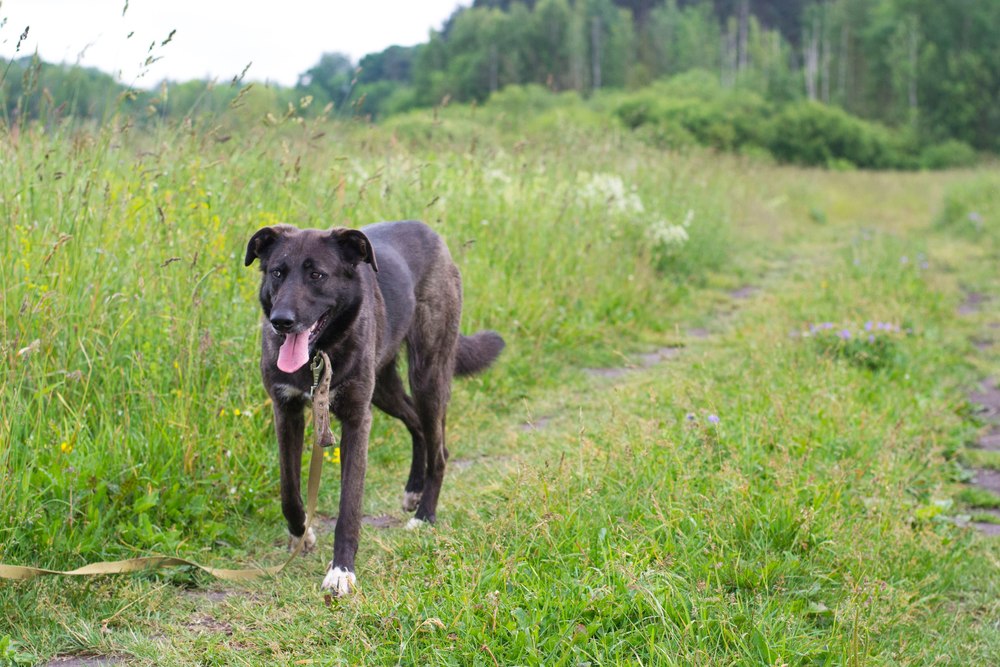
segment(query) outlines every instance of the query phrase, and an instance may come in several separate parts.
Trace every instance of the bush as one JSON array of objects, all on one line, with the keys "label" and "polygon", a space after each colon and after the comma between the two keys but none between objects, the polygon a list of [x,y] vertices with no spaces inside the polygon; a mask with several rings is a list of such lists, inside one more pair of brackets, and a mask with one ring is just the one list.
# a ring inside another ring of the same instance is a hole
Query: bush
[{"label": "bush", "polygon": [[768,129],[768,148],[779,160],[810,166],[826,166],[846,162],[861,168],[912,168],[914,164],[887,128],[855,117],[840,109],[815,102],[800,102],[786,107],[771,120]]},{"label": "bush", "polygon": [[973,166],[978,160],[978,156],[975,150],[964,142],[952,139],[926,147],[920,155],[920,167],[927,169],[942,169]]},{"label": "bush", "polygon": [[746,146],[761,146],[763,138],[762,132],[771,107],[757,94],[744,90],[727,90],[722,88],[716,79],[699,72],[693,72],[661,82],[642,91],[625,96],[613,107],[614,114],[628,127],[634,130],[641,129],[641,137],[654,145],[674,148],[688,144],[692,140],[704,146],[729,151],[739,150]]},{"label": "bush", "polygon": [[582,103],[579,94],[573,91],[559,93],[555,93],[538,84],[508,86],[490,95],[484,106],[487,109],[504,113],[514,117],[532,116],[538,113],[551,110],[555,108],[578,106]]}]

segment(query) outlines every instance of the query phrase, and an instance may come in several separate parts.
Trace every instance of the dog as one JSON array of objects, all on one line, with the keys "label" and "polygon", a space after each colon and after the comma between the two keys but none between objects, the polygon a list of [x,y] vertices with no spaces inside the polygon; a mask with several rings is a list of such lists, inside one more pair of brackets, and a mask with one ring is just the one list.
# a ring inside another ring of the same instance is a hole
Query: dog
[{"label": "dog", "polygon": [[[452,378],[482,371],[493,363],[506,344],[498,333],[485,330],[468,337],[459,333],[462,299],[461,276],[443,240],[428,225],[417,221],[379,222],[359,229],[301,229],[285,224],[261,228],[248,241],[244,265],[259,261],[262,277],[258,298],[263,311],[261,371],[264,386],[272,401],[279,454],[281,503],[293,547],[299,539],[307,550],[316,545],[315,533],[306,531],[300,481],[306,406],[311,403],[313,379],[309,362],[320,350],[328,354],[331,368],[330,409],[341,425],[341,488],[333,557],[321,587],[340,597],[356,589],[355,558],[359,543],[372,404],[405,424],[412,438],[412,462],[401,505],[405,511],[416,511],[407,528],[434,522],[448,455],[445,439],[446,408],[450,398]],[[407,354],[410,396],[405,391],[396,364],[404,342]]]}]

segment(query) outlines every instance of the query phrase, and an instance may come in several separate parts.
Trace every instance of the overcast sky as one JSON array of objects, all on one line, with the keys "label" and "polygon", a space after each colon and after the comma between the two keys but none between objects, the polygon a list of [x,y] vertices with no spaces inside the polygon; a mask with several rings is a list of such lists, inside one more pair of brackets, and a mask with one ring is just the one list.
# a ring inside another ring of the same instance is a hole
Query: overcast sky
[{"label": "overcast sky", "polygon": [[[152,87],[162,79],[183,80],[207,78],[230,79],[252,62],[246,79],[292,85],[302,73],[318,61],[321,53],[339,51],[355,59],[393,44],[410,45],[426,41],[430,30],[439,28],[458,5],[471,5],[469,0],[7,0],[0,0],[0,56],[13,57],[24,27],[31,27],[17,55],[31,55],[36,49],[43,60],[95,67],[120,77],[123,82]],[[152,43],[152,55],[161,59],[143,68]],[[170,43],[160,47],[172,30],[177,30]]]}]

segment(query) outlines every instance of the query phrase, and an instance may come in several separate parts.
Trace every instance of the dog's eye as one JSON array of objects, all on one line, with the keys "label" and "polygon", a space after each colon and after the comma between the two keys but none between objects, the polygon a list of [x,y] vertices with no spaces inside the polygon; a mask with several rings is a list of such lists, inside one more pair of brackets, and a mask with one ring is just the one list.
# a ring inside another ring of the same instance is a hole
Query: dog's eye
[{"label": "dog's eye", "polygon": [[271,271],[271,275],[275,278],[281,278],[283,274],[281,270],[280,269],[276,269]]},{"label": "dog's eye", "polygon": [[325,274],[322,273],[317,271],[313,271],[310,275],[310,278],[315,281],[317,281],[325,277]]}]

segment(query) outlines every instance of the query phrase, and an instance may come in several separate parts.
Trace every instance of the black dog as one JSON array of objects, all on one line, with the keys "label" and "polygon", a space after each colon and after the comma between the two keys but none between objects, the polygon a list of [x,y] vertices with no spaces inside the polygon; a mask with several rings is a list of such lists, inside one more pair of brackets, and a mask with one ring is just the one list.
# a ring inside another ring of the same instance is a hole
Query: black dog
[{"label": "black dog", "polygon": [[[445,417],[453,376],[477,373],[492,364],[505,344],[496,332],[484,331],[468,337],[458,334],[462,300],[461,277],[443,240],[424,223],[407,221],[374,224],[363,229],[301,230],[285,224],[261,229],[249,240],[245,261],[247,267],[258,257],[263,275],[259,296],[263,310],[261,371],[264,385],[272,399],[279,449],[282,507],[292,539],[304,539],[307,549],[315,545],[314,533],[305,534],[305,514],[300,491],[300,470],[305,423],[304,409],[311,399],[312,376],[308,362],[317,351],[326,351],[331,362],[330,409],[341,423],[341,494],[332,561],[322,586],[338,595],[348,594],[356,584],[354,565],[362,517],[361,510],[372,404],[404,423],[412,436],[413,459],[403,498],[403,509],[417,511],[408,528],[434,521],[448,453],[445,443]],[[405,340],[412,397],[407,395],[397,370],[397,356]]]}]

